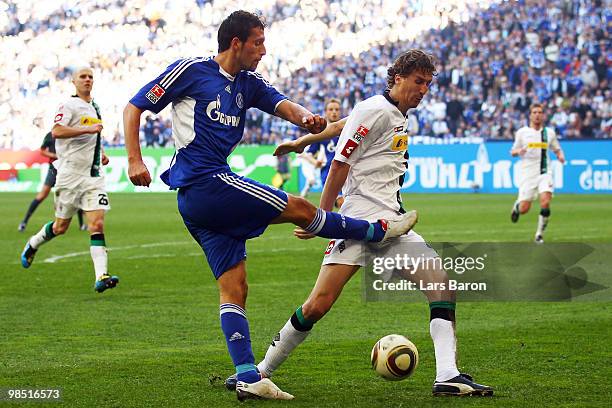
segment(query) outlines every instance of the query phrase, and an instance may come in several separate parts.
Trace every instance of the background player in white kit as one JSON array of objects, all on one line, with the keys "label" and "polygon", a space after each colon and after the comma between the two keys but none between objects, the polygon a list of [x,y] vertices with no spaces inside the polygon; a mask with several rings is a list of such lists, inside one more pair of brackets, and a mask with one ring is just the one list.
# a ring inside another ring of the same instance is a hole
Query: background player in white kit
[{"label": "background player in white kit", "polygon": [[101,132],[103,127],[99,108],[91,96],[93,84],[93,72],[91,68],[85,67],[76,70],[71,78],[77,93],[58,108],[51,133],[56,140],[57,168],[57,176],[55,188],[55,221],[47,222],[38,233],[29,238],[21,256],[21,263],[24,268],[29,268],[39,247],[57,236],[66,233],[73,215],[81,208],[85,213],[90,233],[90,253],[93,261],[96,278],[94,288],[98,293],[117,286],[119,280],[117,276],[110,276],[107,272],[107,254],[104,233],[104,214],[110,207],[108,196],[105,189],[105,182],[101,164],[108,164],[108,159],[102,152]]},{"label": "background player in white kit", "polygon": [[522,127],[516,132],[515,139],[511,152],[512,156],[521,158],[521,179],[518,198],[513,207],[511,214],[511,221],[517,223],[520,214],[528,213],[532,201],[539,197],[540,203],[540,213],[535,238],[535,243],[544,243],[543,234],[551,214],[550,205],[554,188],[548,150],[552,150],[561,163],[565,164],[565,158],[554,130],[549,127],[544,127],[544,110],[542,104],[537,103],[530,106],[529,126]]},{"label": "background player in white kit", "polygon": [[[325,185],[320,205],[322,209],[331,209],[341,186],[345,201],[339,212],[346,216],[359,216],[367,220],[374,219],[382,212],[390,219],[395,219],[405,212],[402,206],[400,192],[407,164],[407,135],[405,131],[405,116],[408,109],[416,107],[427,92],[435,71],[432,57],[421,50],[413,49],[399,56],[388,70],[388,88],[383,95],[374,96],[356,105],[343,128],[330,172]],[[358,241],[338,239],[329,242],[316,284],[305,303],[297,309],[274,339],[258,369],[263,376],[270,376],[297,346],[305,340],[314,324],[330,310],[345,285],[360,267],[365,265],[364,258],[383,253],[385,257],[394,258],[397,254],[428,259],[439,257],[415,231],[408,233],[389,241],[388,245],[363,245]],[[455,292],[450,290],[431,290],[425,292],[430,308],[430,332],[434,343],[437,375],[433,387],[433,395],[493,395],[493,388],[474,383],[470,376],[459,372],[456,365],[455,308]],[[419,268],[413,275],[407,274],[406,278],[426,284],[443,282],[448,289],[448,277],[445,271],[436,267],[442,262],[428,262],[430,269]],[[313,236],[298,227],[294,233],[300,238],[307,239]],[[236,383],[231,377],[225,381],[229,389]]]}]

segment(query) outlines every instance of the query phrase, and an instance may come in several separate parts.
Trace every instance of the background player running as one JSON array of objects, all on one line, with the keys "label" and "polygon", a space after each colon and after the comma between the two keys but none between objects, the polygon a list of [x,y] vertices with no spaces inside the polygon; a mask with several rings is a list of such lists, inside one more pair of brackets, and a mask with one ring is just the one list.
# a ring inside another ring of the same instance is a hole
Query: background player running
[{"label": "background player running", "polygon": [[81,208],[85,213],[90,233],[90,253],[93,261],[96,280],[94,286],[95,291],[102,292],[117,285],[120,278],[107,274],[107,255],[104,231],[104,216],[106,211],[110,209],[109,199],[105,189],[105,181],[101,165],[108,164],[108,159],[102,150],[101,132],[103,128],[100,110],[91,94],[94,81],[93,70],[87,66],[74,71],[72,78],[76,93],[62,104],[56,112],[52,133],[56,141],[58,169],[55,190],[55,220],[44,225],[40,231],[28,240],[21,256],[21,260],[23,268],[29,268],[39,247],[57,236],[65,233],[69,227],[73,215]]},{"label": "background player running", "polygon": [[511,150],[511,155],[521,157],[520,170],[521,179],[518,196],[511,213],[511,221],[517,223],[520,214],[526,214],[531,206],[531,202],[539,197],[540,205],[540,212],[535,237],[535,243],[544,243],[543,235],[548,223],[551,214],[550,205],[554,189],[552,173],[548,151],[552,150],[561,163],[565,164],[565,158],[554,129],[544,126],[545,118],[543,104],[536,103],[531,106],[529,112],[529,126],[524,126],[516,132],[514,144]]}]

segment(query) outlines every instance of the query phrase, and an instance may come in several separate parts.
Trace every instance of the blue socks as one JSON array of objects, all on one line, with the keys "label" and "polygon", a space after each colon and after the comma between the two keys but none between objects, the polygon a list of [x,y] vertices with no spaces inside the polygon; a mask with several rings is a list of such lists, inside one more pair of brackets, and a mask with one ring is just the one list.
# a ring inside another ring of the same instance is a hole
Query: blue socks
[{"label": "blue socks", "polygon": [[328,212],[318,208],[314,219],[311,223],[305,230],[311,233],[324,238],[351,239],[360,241],[381,242],[385,234],[386,230],[381,222],[370,223],[364,220],[360,220],[344,216],[340,214],[332,212]]},{"label": "blue socks", "polygon": [[255,361],[251,346],[249,327],[246,315],[245,310],[236,304],[225,303],[220,305],[220,313],[221,327],[226,339],[228,349],[237,373],[237,380],[249,383],[254,383],[261,379],[254,363]]}]

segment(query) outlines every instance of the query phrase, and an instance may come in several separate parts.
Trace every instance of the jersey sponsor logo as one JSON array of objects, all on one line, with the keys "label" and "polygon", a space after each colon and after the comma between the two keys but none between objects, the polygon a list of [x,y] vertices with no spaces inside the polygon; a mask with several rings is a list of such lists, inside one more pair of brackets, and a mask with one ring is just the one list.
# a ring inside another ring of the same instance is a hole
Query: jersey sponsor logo
[{"label": "jersey sponsor logo", "polygon": [[147,92],[146,97],[154,104],[156,104],[159,100],[165,93],[165,91],[160,85],[156,84]]},{"label": "jersey sponsor logo", "polygon": [[399,135],[395,135],[392,142],[391,150],[394,151],[405,151],[407,148],[407,139],[408,139],[406,134],[401,134]]},{"label": "jersey sponsor logo", "polygon": [[336,242],[335,240],[331,240],[328,245],[324,254],[327,255],[329,255],[332,251],[334,247]]},{"label": "jersey sponsor logo", "polygon": [[532,143],[528,143],[527,147],[530,149],[547,149],[548,145],[548,143],[544,142],[530,142]]},{"label": "jersey sponsor logo", "polygon": [[244,107],[244,102],[242,93],[239,92],[236,97],[236,102],[237,106],[241,109]]},{"label": "jersey sponsor logo", "polygon": [[102,123],[102,120],[100,119],[88,116],[84,116],[80,118],[80,124],[86,126],[90,126],[95,124]]},{"label": "jersey sponsor logo", "polygon": [[60,122],[63,118],[63,113],[59,113],[55,116],[54,121],[54,123],[56,123]]},{"label": "jersey sponsor logo", "polygon": [[404,130],[404,126],[397,126],[393,129],[394,133],[399,133],[403,131]]},{"label": "jersey sponsor logo", "polygon": [[349,139],[346,143],[341,152],[341,153],[344,157],[349,158],[354,151],[358,146],[358,143],[353,140]]},{"label": "jersey sponsor logo", "polygon": [[218,94],[216,100],[211,101],[208,105],[206,111],[207,116],[212,120],[228,126],[239,127],[240,117],[236,116],[228,115],[220,112],[221,106],[220,97]]}]

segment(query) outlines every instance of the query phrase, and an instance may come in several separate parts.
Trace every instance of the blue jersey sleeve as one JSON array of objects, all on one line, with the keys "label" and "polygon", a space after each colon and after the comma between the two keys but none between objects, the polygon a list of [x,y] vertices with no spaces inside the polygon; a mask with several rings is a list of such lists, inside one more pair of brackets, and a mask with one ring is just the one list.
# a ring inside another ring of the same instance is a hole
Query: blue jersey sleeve
[{"label": "blue jersey sleeve", "polygon": [[254,107],[272,115],[273,115],[278,104],[280,102],[288,98],[280,93],[272,86],[259,74],[248,70],[248,76],[250,88],[252,89],[251,96],[248,107]]},{"label": "blue jersey sleeve", "polygon": [[320,149],[321,143],[322,142],[316,142],[316,143],[309,145],[305,150],[306,153],[309,153],[313,155],[313,156],[317,154]]},{"label": "blue jersey sleeve", "polygon": [[140,89],[136,95],[129,102],[141,109],[158,113],[171,102],[187,94],[193,82],[190,79],[190,71],[194,69],[194,64],[203,60],[200,58],[189,58],[176,61],[166,68],[163,73]]}]

